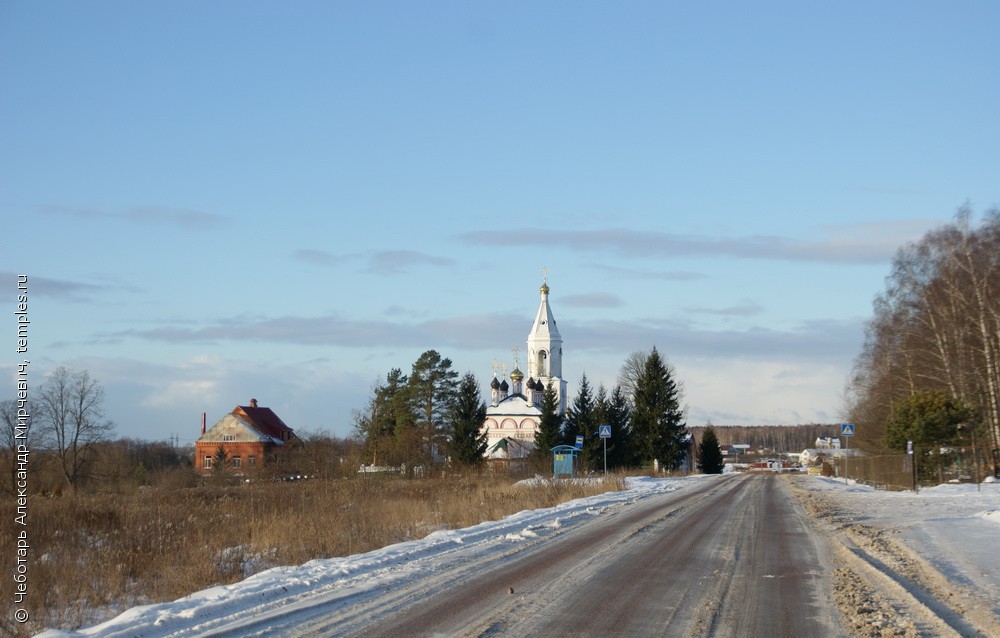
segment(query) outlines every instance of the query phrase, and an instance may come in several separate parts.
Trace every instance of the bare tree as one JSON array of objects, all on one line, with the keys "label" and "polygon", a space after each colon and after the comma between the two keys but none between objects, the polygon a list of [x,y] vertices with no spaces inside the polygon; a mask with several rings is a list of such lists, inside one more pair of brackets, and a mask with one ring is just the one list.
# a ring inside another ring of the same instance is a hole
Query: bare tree
[{"label": "bare tree", "polygon": [[[644,373],[647,361],[651,352],[633,351],[626,359],[620,367],[617,381],[629,403],[633,405],[638,382]],[[661,355],[662,361],[668,374],[676,380],[678,376],[675,366]],[[676,381],[679,399],[683,400],[684,392],[684,385],[682,381]]]},{"label": "bare tree", "polygon": [[37,419],[41,421],[43,442],[57,455],[65,480],[71,489],[75,489],[80,479],[86,478],[88,465],[92,459],[95,444],[110,438],[114,430],[114,424],[105,418],[103,405],[104,389],[87,371],[73,372],[64,367],[59,367],[48,375],[39,392]]},{"label": "bare tree", "polygon": [[642,376],[649,353],[641,351],[633,351],[626,359],[621,366],[619,372],[617,381],[624,394],[628,399],[630,403],[633,401],[638,380]]},{"label": "bare tree", "polygon": [[930,232],[920,241],[898,251],[885,293],[876,300],[874,319],[869,323],[865,346],[857,360],[848,398],[849,417],[871,436],[873,446],[880,446],[892,405],[921,391],[942,391],[976,409],[983,418],[993,447],[1000,447],[1000,211],[989,210],[979,228],[970,227],[971,210],[966,206],[959,209],[955,222]]},{"label": "bare tree", "polygon": [[[17,456],[20,445],[29,450],[33,450],[35,437],[31,426],[20,431],[17,426],[30,421],[30,416],[34,411],[33,405],[29,402],[25,403],[22,408],[24,414],[19,415],[18,400],[5,400],[0,402],[0,462],[3,468],[3,479],[5,484],[9,479],[9,485],[3,486],[12,492],[16,492],[18,471]],[[27,471],[31,471],[32,466],[29,462]],[[19,434],[23,434],[23,438],[18,438]]]}]

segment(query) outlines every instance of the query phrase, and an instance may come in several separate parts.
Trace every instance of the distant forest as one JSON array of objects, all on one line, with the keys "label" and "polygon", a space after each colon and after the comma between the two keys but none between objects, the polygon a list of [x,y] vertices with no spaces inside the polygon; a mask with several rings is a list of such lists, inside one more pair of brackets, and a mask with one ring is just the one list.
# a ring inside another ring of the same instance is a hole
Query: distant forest
[{"label": "distant forest", "polygon": [[[762,449],[778,452],[801,452],[802,450],[815,447],[815,442],[818,437],[840,437],[840,424],[810,424],[800,425],[730,426],[713,424],[720,446],[743,444],[751,445],[750,454]],[[687,427],[696,442],[700,441],[705,426],[692,427]]]}]

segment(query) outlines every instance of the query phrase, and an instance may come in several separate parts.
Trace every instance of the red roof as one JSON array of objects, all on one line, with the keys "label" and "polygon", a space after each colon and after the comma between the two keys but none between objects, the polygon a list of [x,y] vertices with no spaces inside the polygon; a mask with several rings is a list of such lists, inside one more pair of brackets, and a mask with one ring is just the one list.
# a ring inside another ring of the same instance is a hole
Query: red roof
[{"label": "red roof", "polygon": [[265,435],[281,441],[286,441],[293,436],[293,431],[268,407],[237,406],[232,413],[245,419],[256,429]]}]

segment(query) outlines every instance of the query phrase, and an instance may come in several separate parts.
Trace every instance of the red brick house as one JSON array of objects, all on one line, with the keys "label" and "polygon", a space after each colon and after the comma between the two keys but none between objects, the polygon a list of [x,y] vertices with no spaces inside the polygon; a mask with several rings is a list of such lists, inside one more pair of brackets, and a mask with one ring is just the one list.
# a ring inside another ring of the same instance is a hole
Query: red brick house
[{"label": "red brick house", "polygon": [[259,407],[256,399],[251,399],[249,406],[238,406],[207,431],[203,414],[202,433],[195,443],[195,469],[200,474],[212,473],[214,465],[218,462],[216,457],[220,446],[226,452],[226,469],[235,472],[251,471],[264,465],[276,451],[296,440],[294,433],[269,407]]}]

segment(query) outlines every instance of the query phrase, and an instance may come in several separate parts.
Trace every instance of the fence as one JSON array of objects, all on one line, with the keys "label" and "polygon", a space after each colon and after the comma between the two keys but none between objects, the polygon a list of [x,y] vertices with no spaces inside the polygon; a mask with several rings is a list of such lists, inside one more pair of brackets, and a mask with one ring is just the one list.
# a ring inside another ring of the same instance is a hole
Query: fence
[{"label": "fence", "polygon": [[935,447],[931,448],[915,448],[913,454],[874,456],[852,456],[834,460],[832,464],[838,476],[844,476],[880,489],[897,490],[911,490],[951,482],[965,482],[978,483],[988,476],[1000,477],[1000,450],[965,447]]}]

